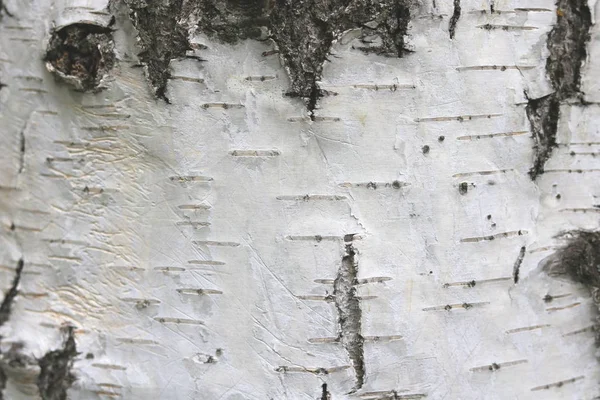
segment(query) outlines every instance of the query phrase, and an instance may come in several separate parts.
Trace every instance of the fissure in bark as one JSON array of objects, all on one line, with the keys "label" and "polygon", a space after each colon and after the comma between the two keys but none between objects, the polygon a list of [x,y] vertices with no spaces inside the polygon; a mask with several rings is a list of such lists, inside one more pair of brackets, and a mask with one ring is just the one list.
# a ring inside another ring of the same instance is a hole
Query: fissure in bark
[{"label": "fissure in bark", "polygon": [[353,391],[360,389],[364,382],[365,374],[364,351],[363,349],[364,339],[361,333],[361,311],[359,299],[356,292],[358,266],[355,257],[356,253],[352,241],[353,235],[347,235],[345,246],[345,254],[342,260],[342,264],[334,281],[334,297],[335,305],[337,310],[340,329],[339,339],[346,351],[352,363],[355,373],[355,385]]}]

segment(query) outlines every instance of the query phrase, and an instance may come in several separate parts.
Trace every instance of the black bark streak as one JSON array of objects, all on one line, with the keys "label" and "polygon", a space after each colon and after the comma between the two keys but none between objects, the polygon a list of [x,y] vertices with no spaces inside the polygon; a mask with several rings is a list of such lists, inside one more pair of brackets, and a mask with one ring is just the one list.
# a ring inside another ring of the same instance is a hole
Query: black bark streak
[{"label": "black bark streak", "polygon": [[6,323],[10,317],[12,304],[14,300],[18,293],[18,286],[20,282],[22,271],[23,271],[24,263],[22,258],[18,261],[17,266],[11,287],[5,295],[1,305],[0,306],[0,327]]},{"label": "black bark streak", "polygon": [[4,400],[4,397],[3,392],[6,387],[7,377],[2,368],[0,368],[0,400]]},{"label": "black bark streak", "polygon": [[320,400],[331,400],[331,396],[329,390],[328,392],[328,387],[327,383],[323,383],[322,386],[322,392]]},{"label": "black bark streak", "polygon": [[517,258],[513,267],[513,279],[515,284],[517,284],[519,280],[519,276],[520,270],[521,265],[525,256],[526,248],[525,246],[521,247],[521,248]]},{"label": "black bark streak", "polygon": [[461,9],[460,0],[454,0],[454,7],[453,14],[450,20],[449,25],[449,31],[450,39],[453,39],[455,35],[456,24],[460,18],[461,14]]},{"label": "black bark streak", "polygon": [[3,14],[5,14],[10,17],[13,17],[13,15],[3,3],[3,0],[0,0],[0,21],[2,20]]},{"label": "black bark streak", "polygon": [[548,35],[547,46],[550,54],[546,62],[546,71],[555,92],[547,96],[537,99],[528,99],[527,114],[533,135],[535,152],[533,165],[529,172],[532,181],[544,172],[544,165],[551,155],[556,143],[556,138],[561,101],[571,98],[578,98],[583,105],[582,95],[579,90],[581,81],[581,67],[587,56],[586,45],[590,37],[590,29],[592,24],[591,13],[586,0],[558,0],[556,4],[557,10],[557,22]]},{"label": "black bark streak", "polygon": [[66,328],[67,337],[63,348],[58,350],[54,350],[47,353],[39,360],[40,374],[38,377],[37,384],[42,400],[67,400],[67,390],[75,380],[75,377],[71,371],[74,359],[78,355],[74,335],[74,328],[70,326]]},{"label": "black bark streak", "polygon": [[[11,314],[12,303],[18,294],[18,286],[20,282],[22,271],[23,271],[24,263],[22,258],[18,261],[17,266],[11,287],[5,295],[3,300],[0,306],[0,327],[4,325],[9,319]],[[0,400],[4,400],[3,391],[6,387],[7,377],[5,373],[3,369],[0,365]],[[0,336],[0,340],[2,339]]]},{"label": "black bark streak", "polygon": [[19,163],[18,174],[22,173],[24,169],[25,163],[25,149],[26,145],[25,132],[25,128],[20,131],[19,138],[19,146],[20,144],[19,151]]},{"label": "black bark streak", "polygon": [[355,385],[351,393],[355,392],[363,386],[365,377],[364,348],[363,350],[364,339],[361,334],[361,311],[359,298],[357,297],[356,292],[358,266],[355,257],[356,253],[352,243],[353,235],[348,235],[345,239],[345,255],[342,260],[342,264],[334,283],[334,296],[340,327],[339,339],[348,354],[353,366],[355,373]]}]

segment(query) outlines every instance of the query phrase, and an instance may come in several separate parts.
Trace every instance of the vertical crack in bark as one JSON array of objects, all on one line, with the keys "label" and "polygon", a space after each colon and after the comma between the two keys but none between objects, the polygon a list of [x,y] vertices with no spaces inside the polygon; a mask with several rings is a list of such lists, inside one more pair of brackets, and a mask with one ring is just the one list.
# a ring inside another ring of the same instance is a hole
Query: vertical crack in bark
[{"label": "vertical crack in bark", "polygon": [[40,373],[38,377],[37,384],[42,400],[67,400],[67,390],[75,380],[75,376],[71,372],[74,358],[77,354],[76,345],[74,337],[74,328],[70,326],[66,330],[67,336],[63,348],[58,350],[54,350],[47,353],[39,361]]},{"label": "vertical crack in bark", "polygon": [[454,0],[454,7],[453,14],[450,20],[449,25],[449,31],[450,39],[453,39],[455,35],[455,31],[457,23],[460,18],[461,14],[461,9],[460,0]]},{"label": "vertical crack in bark", "polygon": [[363,346],[364,340],[361,334],[361,311],[359,299],[356,294],[357,277],[358,267],[355,257],[356,253],[352,243],[353,235],[347,235],[345,239],[345,254],[342,260],[342,264],[334,281],[334,293],[335,305],[337,309],[340,328],[339,338],[347,353],[352,363],[355,373],[355,384],[352,393],[361,388],[364,382],[365,373],[364,354]]},{"label": "vertical crack in bark", "polygon": [[22,271],[23,271],[24,263],[22,257],[18,262],[14,278],[10,289],[5,295],[1,305],[0,306],[0,327],[6,323],[10,317],[12,304],[14,300],[18,293],[18,286],[20,282]]},{"label": "vertical crack in bark", "polygon": [[515,284],[517,284],[519,280],[519,276],[520,270],[521,265],[525,256],[526,248],[525,246],[521,247],[521,248],[517,258],[513,267],[513,279]]},{"label": "vertical crack in bark", "polygon": [[[584,284],[590,290],[594,303],[600,313],[600,231],[594,231],[579,230],[561,233],[558,237],[566,240],[566,244],[553,254],[542,261],[542,270],[552,277],[564,277],[576,282]],[[597,316],[595,328],[596,336],[596,344],[600,347],[600,321]]]},{"label": "vertical crack in bark", "polygon": [[533,181],[544,171],[544,165],[550,157],[556,144],[556,137],[559,117],[560,101],[575,97],[582,101],[581,94],[579,90],[581,81],[581,67],[587,56],[586,45],[590,38],[590,29],[592,24],[591,13],[586,0],[558,0],[556,4],[557,10],[557,22],[548,35],[547,46],[549,53],[546,63],[546,72],[555,91],[553,94],[537,99],[528,99],[527,112],[533,135],[535,152],[534,157],[534,163],[529,174]]}]

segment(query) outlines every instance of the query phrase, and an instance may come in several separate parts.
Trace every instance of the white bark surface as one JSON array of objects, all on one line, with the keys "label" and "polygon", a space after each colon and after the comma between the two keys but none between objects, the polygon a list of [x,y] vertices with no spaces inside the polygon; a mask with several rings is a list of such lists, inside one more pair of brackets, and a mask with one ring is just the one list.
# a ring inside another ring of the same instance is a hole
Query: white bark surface
[{"label": "white bark surface", "polygon": [[[168,91],[171,106],[154,99],[142,69],[137,67],[135,32],[127,20],[118,17],[114,37],[119,61],[107,90],[94,94],[76,93],[52,77],[42,60],[51,26],[85,20],[107,24],[106,1],[5,1],[16,17],[0,21],[0,80],[7,85],[0,92],[0,209],[3,227],[0,236],[0,281],[5,292],[11,286],[18,259],[26,261],[10,320],[2,328],[2,346],[23,341],[23,353],[38,357],[62,345],[61,324],[75,325],[78,352],[69,399],[321,399],[323,382],[334,399],[378,399],[394,389],[400,395],[421,394],[430,399],[594,399],[600,375],[592,330],[596,309],[585,287],[541,274],[537,264],[560,244],[552,237],[562,230],[598,228],[600,130],[599,125],[600,79],[598,25],[593,28],[582,88],[590,106],[562,104],[558,138],[560,145],[535,183],[526,175],[532,163],[532,143],[525,111],[524,89],[534,99],[552,91],[545,76],[546,36],[557,16],[552,0],[496,0],[497,14],[481,13],[490,6],[483,0],[463,0],[454,40],[448,38],[448,21],[454,9],[450,0],[423,5],[410,24],[410,43],[415,52],[397,60],[354,51],[352,31],[334,46],[331,62],[326,64],[322,88],[339,94],[321,99],[315,122],[306,118],[303,102],[282,96],[290,83],[277,55],[261,56],[274,47],[268,42],[246,41],[232,47],[196,34],[193,41],[209,47],[196,53],[208,61],[174,60]],[[364,346],[365,384],[352,394],[356,381],[352,360],[341,343],[330,343],[340,330],[336,302],[321,300],[331,293],[345,254],[344,236],[353,233],[356,255]],[[37,388],[15,372],[4,392],[5,399],[37,399]],[[533,28],[487,31],[477,27],[489,23]],[[526,247],[517,285],[513,281],[513,267],[522,247]],[[468,194],[458,193],[461,182],[468,182]],[[541,8],[549,11],[522,11],[518,8]],[[507,70],[470,67],[507,66]],[[590,0],[592,12],[600,7]]]}]

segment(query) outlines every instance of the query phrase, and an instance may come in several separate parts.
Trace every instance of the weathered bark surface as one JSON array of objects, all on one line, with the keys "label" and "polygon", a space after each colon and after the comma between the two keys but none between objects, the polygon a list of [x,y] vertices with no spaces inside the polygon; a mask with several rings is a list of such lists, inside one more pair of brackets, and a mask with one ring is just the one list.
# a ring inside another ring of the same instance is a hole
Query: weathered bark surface
[{"label": "weathered bark surface", "polygon": [[595,0],[434,0],[283,0],[279,1],[155,0],[0,0],[0,219],[0,282],[4,295],[0,307],[0,398],[9,399],[371,399],[592,399],[599,395],[600,366],[596,355],[599,290],[600,138],[600,32],[595,20],[600,7]]}]

